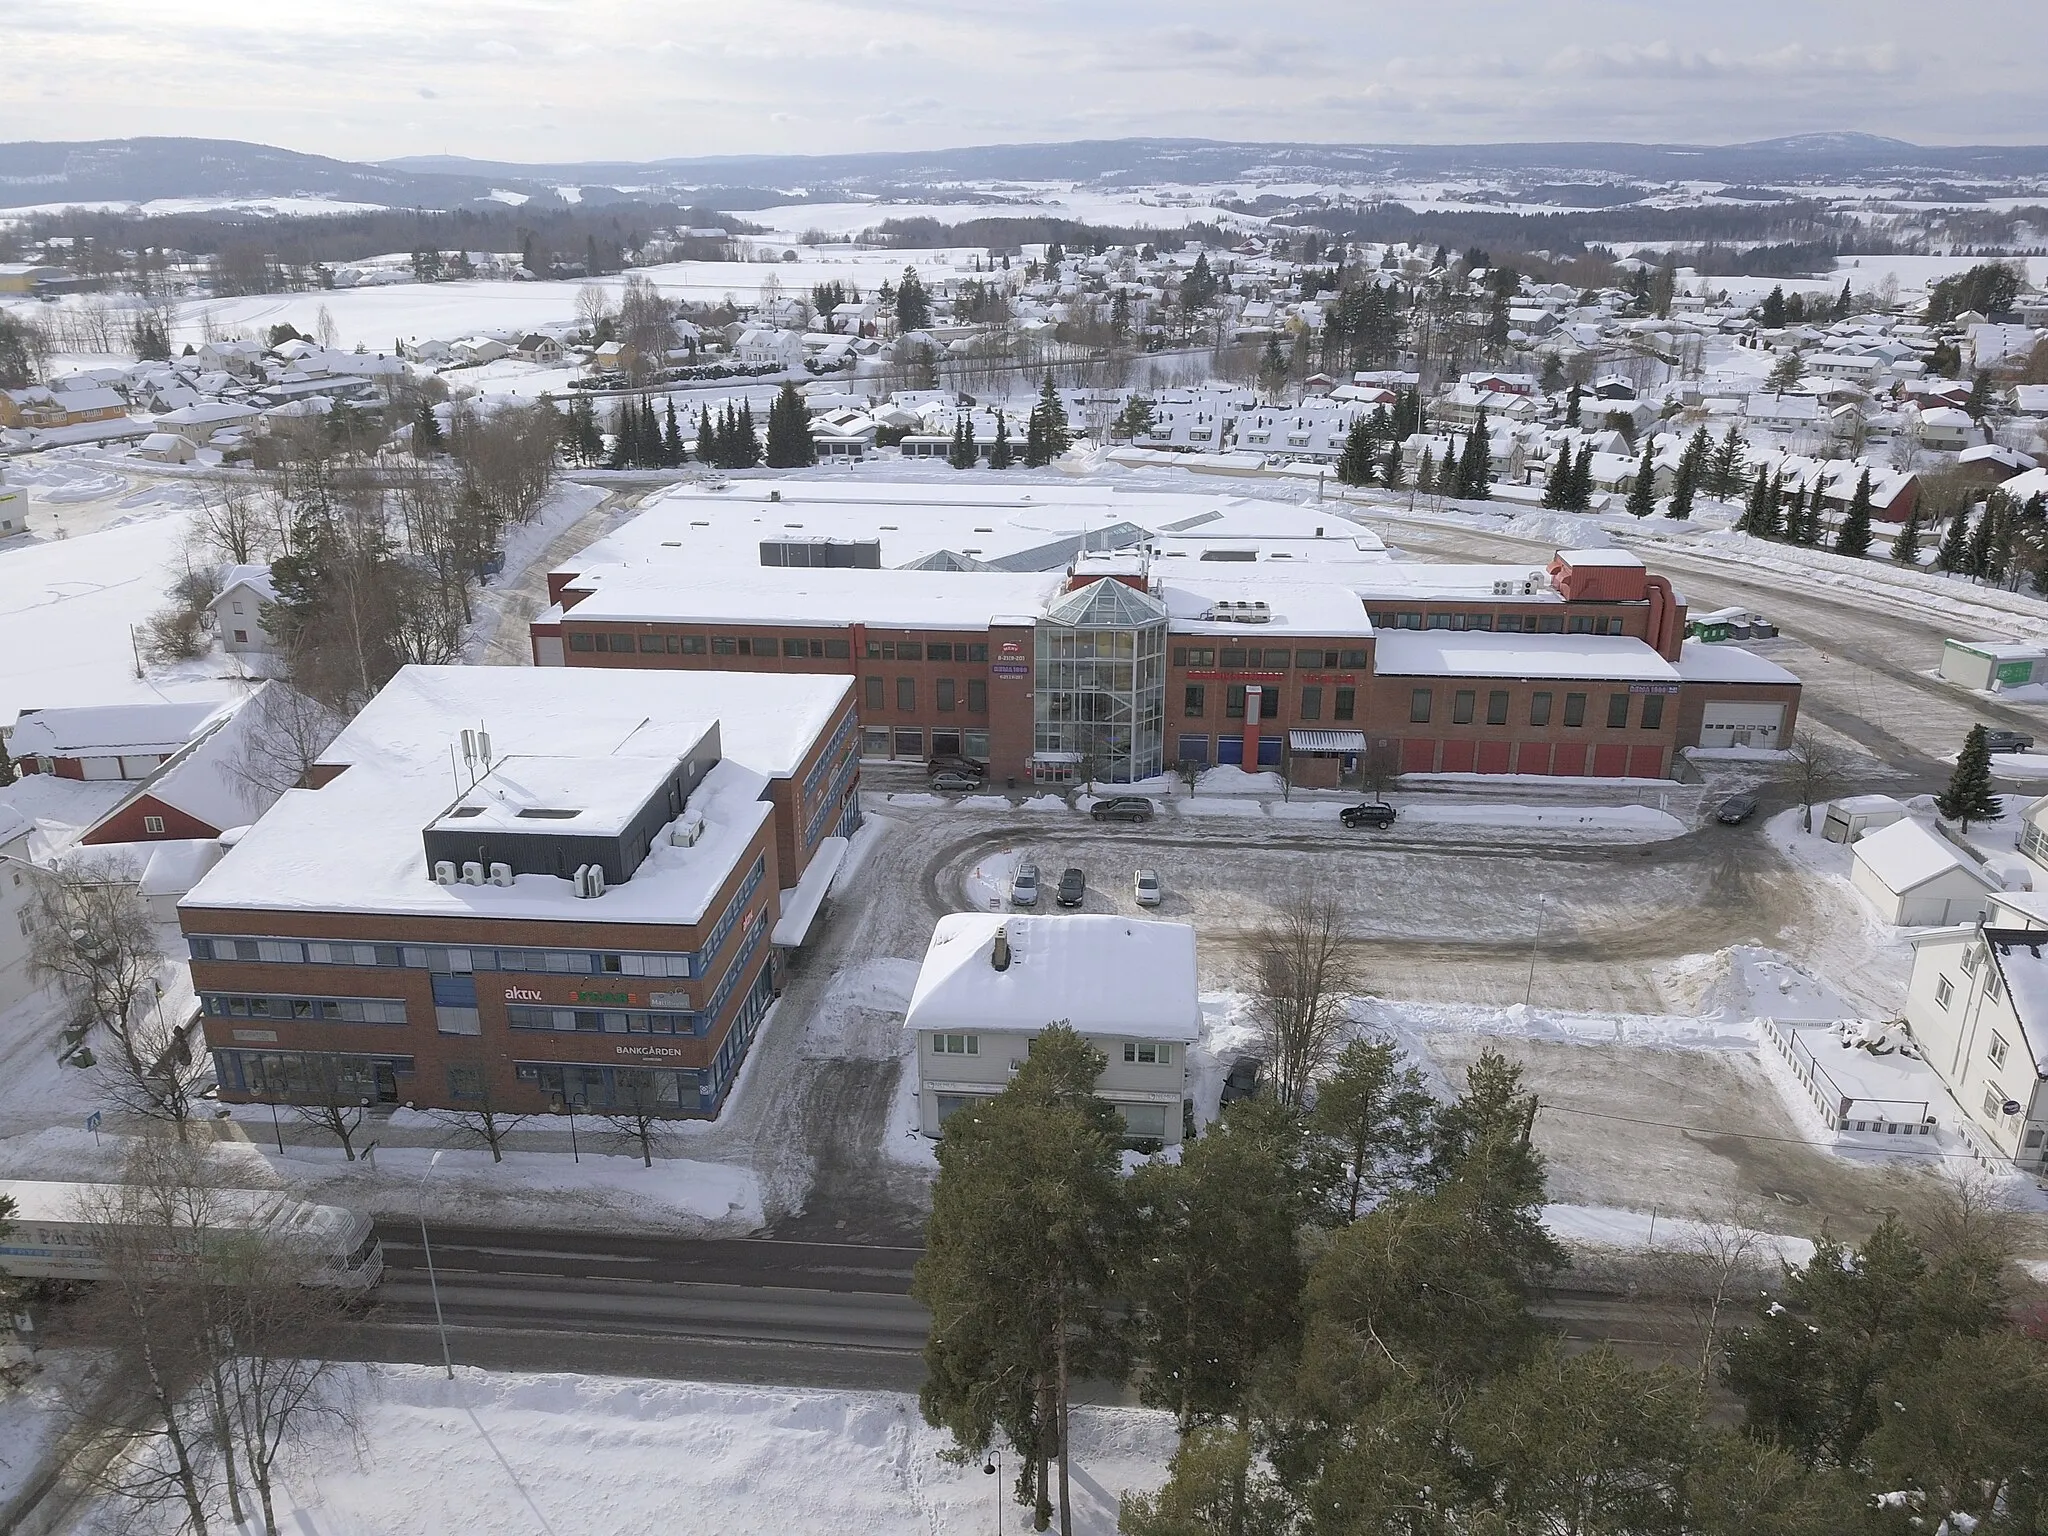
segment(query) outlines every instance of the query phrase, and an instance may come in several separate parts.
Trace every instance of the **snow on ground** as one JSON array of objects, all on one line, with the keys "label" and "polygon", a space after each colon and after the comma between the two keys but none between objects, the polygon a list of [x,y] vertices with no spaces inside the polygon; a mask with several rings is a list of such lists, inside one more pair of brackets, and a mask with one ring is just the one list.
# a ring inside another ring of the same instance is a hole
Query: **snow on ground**
[{"label": "snow on ground", "polygon": [[1808,1239],[1739,1228],[1729,1229],[1664,1213],[1552,1203],[1543,1207],[1542,1222],[1553,1235],[1569,1246],[1606,1249],[1714,1252],[1717,1246],[1745,1233],[1765,1260],[1780,1259],[1795,1266],[1805,1264],[1814,1256],[1815,1244]]},{"label": "snow on ground", "polygon": [[103,1367],[95,1355],[75,1350],[45,1350],[29,1358],[27,1351],[11,1343],[0,1346],[0,1511],[42,1473],[46,1459],[73,1418],[67,1404],[92,1383]]},{"label": "snow on ground", "polygon": [[[284,1479],[279,1525],[307,1536],[382,1536],[394,1531],[432,1531],[438,1536],[500,1536],[509,1531],[714,1533],[859,1531],[869,1536],[960,1536],[991,1531],[1014,1482],[1014,1463],[1006,1456],[1002,1476],[941,1458],[951,1439],[923,1423],[912,1395],[462,1370],[452,1383],[433,1367],[350,1367],[340,1385],[353,1391],[363,1419],[359,1445],[338,1434],[306,1446]],[[1123,1492],[1158,1487],[1177,1440],[1171,1416],[1144,1409],[1076,1406],[1072,1411],[1075,1531],[1111,1536]],[[1027,1529],[1028,1511],[1010,1503],[1002,1512],[1005,1529]],[[107,1508],[96,1530],[116,1531],[128,1512]]]}]

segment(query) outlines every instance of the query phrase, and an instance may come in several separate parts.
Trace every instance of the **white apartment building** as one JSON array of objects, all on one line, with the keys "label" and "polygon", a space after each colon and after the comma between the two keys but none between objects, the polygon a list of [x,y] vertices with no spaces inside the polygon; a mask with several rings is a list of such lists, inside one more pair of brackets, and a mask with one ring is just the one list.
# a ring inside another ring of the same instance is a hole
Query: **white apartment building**
[{"label": "white apartment building", "polygon": [[1088,1039],[1108,1059],[1096,1091],[1121,1112],[1130,1138],[1170,1146],[1180,1143],[1188,1078],[1187,1053],[1200,1032],[1194,931],[1188,925],[1115,916],[969,913],[946,916],[936,926],[907,1011],[906,1027],[916,1034],[921,1130],[935,1139],[952,1113],[998,1094],[1028,1055],[1032,1039],[1050,1024],[1066,1024]]}]

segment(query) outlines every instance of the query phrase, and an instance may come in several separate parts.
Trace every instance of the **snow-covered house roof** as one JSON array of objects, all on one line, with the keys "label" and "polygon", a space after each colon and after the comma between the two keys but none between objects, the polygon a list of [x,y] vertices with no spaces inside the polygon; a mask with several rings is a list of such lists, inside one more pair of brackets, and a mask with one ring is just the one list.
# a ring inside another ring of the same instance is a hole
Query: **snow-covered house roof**
[{"label": "snow-covered house roof", "polygon": [[[962,1029],[1032,1034],[1061,1021],[1085,1036],[1194,1042],[1199,1030],[1195,932],[1188,925],[1115,916],[962,913],[939,919],[906,1011],[906,1027],[916,1031]],[[1008,939],[1007,964],[999,970],[998,930]]]},{"label": "snow-covered house roof", "polygon": [[1975,866],[1955,847],[1922,822],[1910,818],[1866,834],[1852,846],[1852,855],[1891,892],[1902,897],[1960,870],[1976,878]]},{"label": "snow-covered house roof", "polygon": [[8,735],[9,754],[20,759],[33,756],[67,758],[167,755],[183,747],[221,706],[213,703],[160,703],[23,710]]}]

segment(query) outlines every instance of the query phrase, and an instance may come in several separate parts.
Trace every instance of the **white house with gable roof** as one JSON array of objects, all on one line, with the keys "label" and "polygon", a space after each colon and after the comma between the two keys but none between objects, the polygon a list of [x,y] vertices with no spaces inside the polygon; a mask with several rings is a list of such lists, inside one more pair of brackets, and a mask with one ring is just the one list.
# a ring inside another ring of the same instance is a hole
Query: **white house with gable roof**
[{"label": "white house with gable roof", "polygon": [[1030,1052],[1032,1039],[1047,1026],[1063,1022],[1088,1039],[1107,1059],[1097,1093],[1119,1110],[1132,1140],[1178,1145],[1188,1084],[1187,1053],[1200,1032],[1194,930],[1188,925],[1113,916],[967,913],[943,917],[936,927],[907,1010],[906,1027],[916,1035],[920,1126],[926,1136],[939,1137],[950,1115],[999,1094]]}]

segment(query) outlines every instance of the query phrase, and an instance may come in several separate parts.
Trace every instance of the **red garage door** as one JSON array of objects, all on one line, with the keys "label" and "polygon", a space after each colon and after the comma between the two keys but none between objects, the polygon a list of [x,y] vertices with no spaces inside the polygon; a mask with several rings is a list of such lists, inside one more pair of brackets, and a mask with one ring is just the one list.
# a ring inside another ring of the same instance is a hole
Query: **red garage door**
[{"label": "red garage door", "polygon": [[1476,755],[1474,741],[1444,741],[1442,751],[1441,771],[1447,773],[1470,773],[1474,771]]},{"label": "red garage door", "polygon": [[1583,775],[1587,749],[1577,744],[1562,744],[1555,747],[1551,771],[1552,776],[1578,776]]},{"label": "red garage door", "polygon": [[1663,748],[1638,746],[1630,749],[1628,773],[1630,777],[1643,778],[1658,778],[1663,776]]},{"label": "red garage door", "polygon": [[1402,771],[1408,773],[1427,773],[1435,771],[1437,743],[1432,739],[1404,739],[1402,750]]},{"label": "red garage door", "polygon": [[1594,775],[1600,777],[1618,778],[1626,775],[1629,749],[1625,745],[1613,744],[1602,744],[1594,749]]},{"label": "red garage door", "polygon": [[1510,744],[1506,742],[1487,741],[1479,744],[1477,762],[1477,771],[1483,774],[1505,774],[1509,772]]},{"label": "red garage door", "polygon": [[1550,771],[1552,747],[1547,743],[1521,743],[1517,751],[1517,773],[1529,775],[1547,775]]}]

